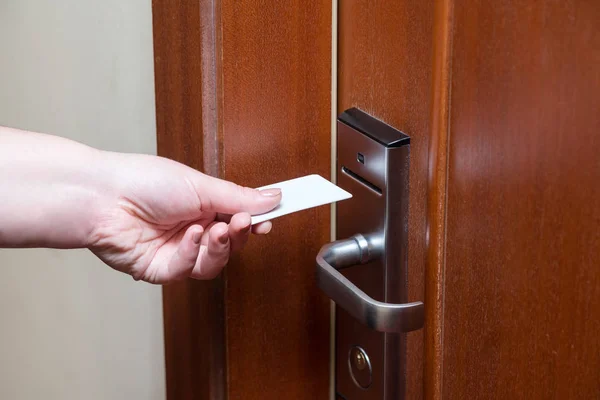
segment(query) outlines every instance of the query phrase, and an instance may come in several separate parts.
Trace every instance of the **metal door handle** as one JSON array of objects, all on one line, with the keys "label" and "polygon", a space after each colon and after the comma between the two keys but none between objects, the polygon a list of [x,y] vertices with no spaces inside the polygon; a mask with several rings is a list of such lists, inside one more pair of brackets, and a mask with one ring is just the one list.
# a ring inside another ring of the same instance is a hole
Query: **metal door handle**
[{"label": "metal door handle", "polygon": [[416,302],[401,304],[393,304],[376,301],[361,290],[338,271],[340,269],[369,262],[379,255],[378,251],[380,246],[368,242],[363,235],[358,234],[348,239],[336,241],[323,246],[316,257],[317,269],[316,276],[319,287],[337,304],[358,320],[372,329],[383,332],[408,332],[422,328],[424,321],[424,302]]}]

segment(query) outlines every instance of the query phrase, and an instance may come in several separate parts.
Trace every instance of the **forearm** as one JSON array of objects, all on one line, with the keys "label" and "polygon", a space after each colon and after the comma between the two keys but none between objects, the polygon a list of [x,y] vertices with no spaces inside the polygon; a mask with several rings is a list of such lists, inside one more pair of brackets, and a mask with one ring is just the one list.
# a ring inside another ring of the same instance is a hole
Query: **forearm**
[{"label": "forearm", "polygon": [[100,159],[102,152],[76,142],[64,138],[0,127],[0,247],[37,247],[70,248],[85,247],[93,226],[95,206],[103,188],[98,181],[102,176]]}]

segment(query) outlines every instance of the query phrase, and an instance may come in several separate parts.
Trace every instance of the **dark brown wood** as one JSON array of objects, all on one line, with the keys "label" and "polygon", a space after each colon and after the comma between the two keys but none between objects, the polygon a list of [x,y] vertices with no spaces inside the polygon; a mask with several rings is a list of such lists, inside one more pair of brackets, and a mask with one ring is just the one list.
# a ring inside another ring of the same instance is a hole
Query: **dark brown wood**
[{"label": "dark brown wood", "polygon": [[[218,14],[212,1],[153,0],[153,23],[158,153],[213,175],[218,175],[219,147],[216,139],[218,131],[216,59],[217,61],[218,37],[215,27]],[[216,399],[223,398],[225,383],[223,279],[219,278],[209,282],[190,281],[164,286],[163,293],[167,399]]]},{"label": "dark brown wood", "polygon": [[[224,178],[253,187],[313,173],[330,177],[330,126],[331,0],[261,2],[257,0],[240,1],[226,0],[222,5],[223,134],[222,138]],[[228,394],[230,399],[297,399],[326,398],[329,384],[329,302],[318,289],[314,278],[315,256],[321,246],[329,241],[329,207],[321,207],[276,220],[271,235],[253,238],[245,250],[231,262],[226,271]]]},{"label": "dark brown wood", "polygon": [[[433,3],[424,1],[401,1],[375,2],[363,0],[339,2],[338,111],[356,106],[411,136],[409,220],[409,301],[424,300],[424,287],[423,283],[426,255],[426,220],[428,157],[428,149],[430,138],[430,108],[431,100]],[[408,334],[407,387],[406,399],[420,399],[423,394],[423,330]]]},{"label": "dark brown wood", "polygon": [[558,2],[505,0],[493,3],[481,0],[455,2],[452,47],[450,128],[448,162],[447,232],[443,311],[442,397],[446,399],[486,398],[503,399],[599,399],[600,395],[600,114],[600,7],[598,1],[568,0]]}]

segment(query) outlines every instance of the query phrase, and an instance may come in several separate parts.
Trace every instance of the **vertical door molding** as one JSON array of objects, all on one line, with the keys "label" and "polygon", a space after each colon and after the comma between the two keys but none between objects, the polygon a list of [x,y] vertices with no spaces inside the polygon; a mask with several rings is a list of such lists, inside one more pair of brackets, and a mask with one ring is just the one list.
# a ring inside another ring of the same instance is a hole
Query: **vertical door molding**
[{"label": "vertical door molding", "polygon": [[[221,132],[219,87],[221,82],[219,71],[220,49],[220,0],[183,1],[179,0],[152,0],[158,154],[176,160],[213,176],[221,176],[222,168],[220,161],[222,151],[219,145]],[[163,300],[167,393],[167,399],[224,399],[226,386],[224,280],[222,276],[211,281],[198,281],[190,280],[165,286],[163,290]]]},{"label": "vertical door molding", "polygon": [[431,114],[431,133],[429,147],[429,161],[427,181],[427,258],[425,274],[425,300],[426,310],[424,364],[424,399],[442,400],[443,358],[443,333],[446,221],[446,201],[447,189],[450,97],[453,15],[453,0],[435,1],[433,37],[433,76]]}]

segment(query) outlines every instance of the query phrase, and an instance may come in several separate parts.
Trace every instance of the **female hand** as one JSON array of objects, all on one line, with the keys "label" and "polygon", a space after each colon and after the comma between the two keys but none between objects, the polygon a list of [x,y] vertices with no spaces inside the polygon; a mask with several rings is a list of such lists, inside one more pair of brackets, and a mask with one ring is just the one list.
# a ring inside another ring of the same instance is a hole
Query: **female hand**
[{"label": "female hand", "polygon": [[[136,279],[161,284],[190,277],[198,279],[210,279],[218,275],[227,262],[231,253],[242,248],[250,235],[250,215],[264,213],[276,207],[281,202],[281,192],[276,189],[259,191],[210,177],[174,161],[154,156],[100,151],[63,138],[0,127],[0,243],[0,247],[45,247],[66,249],[87,247],[112,268],[130,274]],[[253,233],[264,234],[271,230],[271,222],[253,226]]]},{"label": "female hand", "polygon": [[[281,200],[281,190],[271,189],[263,191],[242,187],[229,182],[213,178],[171,160],[153,156],[107,153],[105,163],[111,166],[117,184],[113,186],[114,190],[101,196],[88,246],[99,258],[112,267],[139,279],[153,283],[164,283],[189,277],[197,279],[211,279],[217,276],[227,262],[231,253],[241,249],[247,241],[251,230],[250,215],[264,213],[276,207]],[[271,222],[254,226],[254,233],[265,234],[271,230]]]}]

